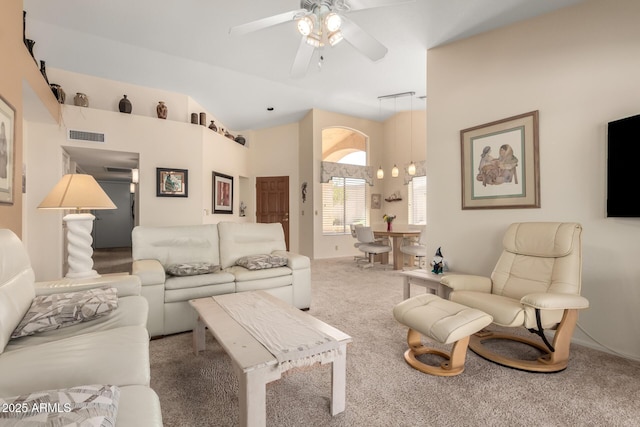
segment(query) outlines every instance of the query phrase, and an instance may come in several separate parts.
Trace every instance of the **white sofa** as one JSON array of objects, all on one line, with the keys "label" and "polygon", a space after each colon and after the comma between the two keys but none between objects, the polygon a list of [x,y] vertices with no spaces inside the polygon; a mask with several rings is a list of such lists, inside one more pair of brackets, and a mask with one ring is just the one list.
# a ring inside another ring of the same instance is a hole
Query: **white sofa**
[{"label": "white sofa", "polygon": [[[73,280],[63,279],[58,281],[34,283],[34,275],[27,253],[18,237],[10,230],[0,229],[0,400],[47,390],[57,390],[90,385],[114,385],[119,387],[120,394],[116,422],[116,426],[163,426],[158,395],[150,388],[149,337],[145,326],[148,308],[147,300],[140,296],[141,286],[138,277],[123,275],[102,277],[95,279]],[[10,338],[13,332],[29,310],[36,295],[59,294],[106,286],[117,288],[117,308],[99,318],[70,326],[18,338]]]},{"label": "white sofa", "polygon": [[[284,233],[281,224],[220,222],[215,224],[176,226],[136,226],[132,233],[133,274],[141,278],[142,294],[149,301],[149,316],[147,326],[151,337],[193,330],[197,314],[187,302],[191,299],[230,293],[255,290],[264,290],[300,309],[309,309],[311,297],[310,276],[310,262],[308,257],[286,251]],[[240,258],[260,254],[279,255],[287,258],[287,266],[255,270],[250,270],[235,264]],[[221,266],[219,272],[183,277],[170,276],[166,271],[172,264],[205,262]]]}]

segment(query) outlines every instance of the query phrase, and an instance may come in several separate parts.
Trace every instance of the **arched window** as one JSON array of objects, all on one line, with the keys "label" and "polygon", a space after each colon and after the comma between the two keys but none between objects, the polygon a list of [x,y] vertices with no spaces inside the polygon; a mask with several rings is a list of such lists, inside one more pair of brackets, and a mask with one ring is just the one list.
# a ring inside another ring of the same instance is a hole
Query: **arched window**
[{"label": "arched window", "polygon": [[[323,200],[323,234],[327,235],[344,234],[351,234],[349,225],[355,223],[364,224],[368,223],[368,212],[366,204],[367,185],[364,179],[355,178],[347,176],[333,176],[329,182],[322,184]],[[349,129],[334,127],[322,130],[322,145],[323,161],[330,162],[363,166],[367,166],[367,138],[362,134]]]}]

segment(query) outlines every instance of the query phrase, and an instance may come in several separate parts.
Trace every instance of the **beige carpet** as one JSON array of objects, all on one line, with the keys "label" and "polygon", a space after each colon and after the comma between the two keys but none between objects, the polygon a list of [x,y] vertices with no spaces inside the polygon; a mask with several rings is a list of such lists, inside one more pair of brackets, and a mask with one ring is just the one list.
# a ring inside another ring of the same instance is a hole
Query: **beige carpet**
[{"label": "beige carpet", "polygon": [[[572,346],[569,368],[557,374],[532,374],[495,365],[469,351],[465,371],[457,377],[444,378],[423,374],[409,367],[401,356],[406,348],[406,328],[396,322],[392,314],[392,307],[402,299],[402,278],[392,271],[362,270],[355,267],[351,258],[312,261],[312,306],[309,313],[351,335],[354,341],[349,346],[347,360],[347,406],[345,412],[331,418],[329,411],[331,375],[329,366],[318,366],[294,372],[267,386],[267,426],[574,426],[636,426],[640,424],[640,364],[581,346]],[[238,385],[228,357],[208,333],[207,350],[197,357],[191,353],[191,333],[185,333],[151,341],[151,385],[160,397],[165,426],[238,426]],[[411,294],[425,292],[424,288],[414,287]]]}]

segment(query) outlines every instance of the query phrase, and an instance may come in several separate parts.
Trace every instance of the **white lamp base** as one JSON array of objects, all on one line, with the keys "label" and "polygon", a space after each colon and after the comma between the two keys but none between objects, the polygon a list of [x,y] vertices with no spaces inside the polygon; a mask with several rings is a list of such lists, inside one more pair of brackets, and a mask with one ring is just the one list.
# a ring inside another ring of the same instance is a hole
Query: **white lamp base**
[{"label": "white lamp base", "polygon": [[89,213],[76,213],[67,215],[62,219],[67,223],[68,255],[68,265],[69,269],[66,278],[82,278],[101,277],[93,268],[93,263],[92,256],[93,252],[92,243],[92,237],[91,233],[95,216]]}]

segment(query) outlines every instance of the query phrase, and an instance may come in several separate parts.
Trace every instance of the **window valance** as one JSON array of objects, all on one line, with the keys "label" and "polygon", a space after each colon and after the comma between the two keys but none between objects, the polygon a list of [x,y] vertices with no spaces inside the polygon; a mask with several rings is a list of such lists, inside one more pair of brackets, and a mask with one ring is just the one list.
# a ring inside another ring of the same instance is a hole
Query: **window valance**
[{"label": "window valance", "polygon": [[321,164],[321,182],[326,183],[330,181],[334,177],[349,178],[364,179],[370,186],[374,186],[374,174],[372,168],[369,166],[365,166],[322,161]]},{"label": "window valance", "polygon": [[409,165],[404,166],[404,185],[408,185],[411,180],[416,176],[426,176],[426,160],[423,160],[421,161],[414,162],[416,166],[416,172],[413,176],[408,174],[407,169]]}]

